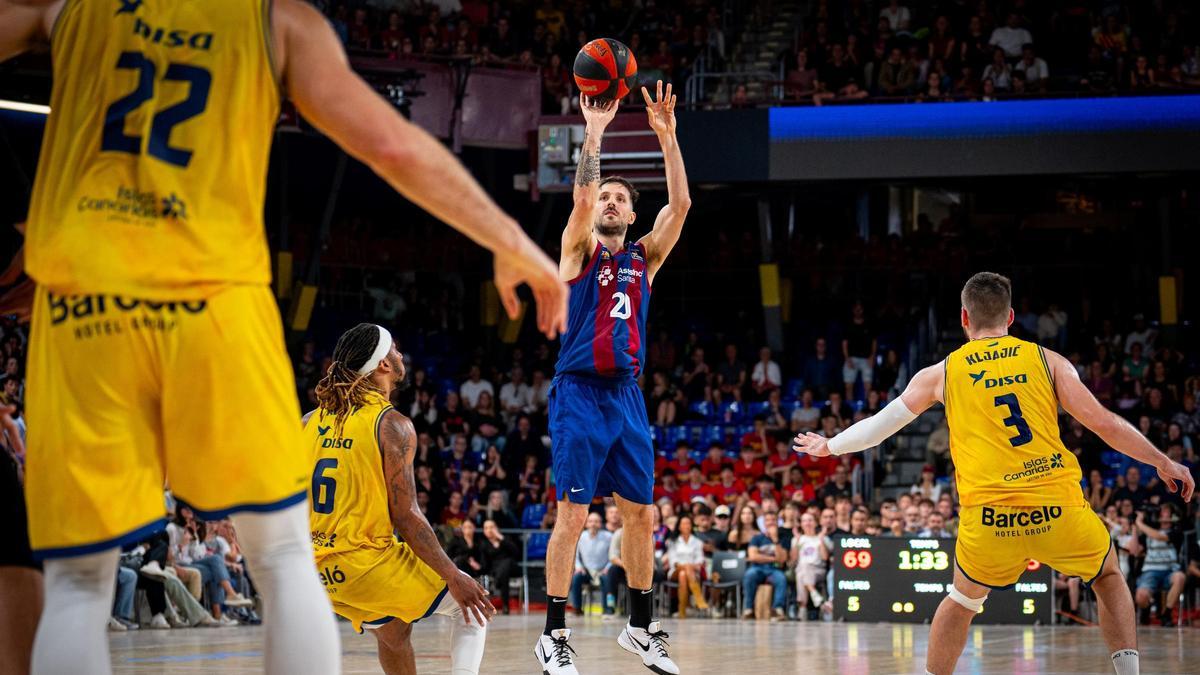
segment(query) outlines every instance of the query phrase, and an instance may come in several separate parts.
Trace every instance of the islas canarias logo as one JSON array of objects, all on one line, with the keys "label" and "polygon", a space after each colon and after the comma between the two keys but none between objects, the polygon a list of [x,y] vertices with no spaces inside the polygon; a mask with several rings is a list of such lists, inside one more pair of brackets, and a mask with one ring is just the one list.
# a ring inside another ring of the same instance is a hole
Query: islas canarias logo
[{"label": "islas canarias logo", "polygon": [[1004,481],[1010,482],[1038,477],[1057,469],[1066,468],[1062,453],[1054,453],[1049,456],[1044,456],[1023,462],[1021,470],[1013,473],[1008,473],[1003,476]]}]

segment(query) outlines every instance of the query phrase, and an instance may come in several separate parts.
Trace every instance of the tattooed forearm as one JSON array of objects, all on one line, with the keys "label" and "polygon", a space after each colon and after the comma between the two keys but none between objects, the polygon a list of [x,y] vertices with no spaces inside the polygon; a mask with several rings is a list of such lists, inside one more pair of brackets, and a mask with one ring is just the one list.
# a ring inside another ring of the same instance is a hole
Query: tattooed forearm
[{"label": "tattooed forearm", "polygon": [[598,182],[600,177],[599,152],[598,148],[590,150],[587,146],[587,141],[581,150],[576,175],[576,186],[585,187]]},{"label": "tattooed forearm", "polygon": [[455,570],[453,562],[446,556],[427,518],[421,512],[417,497],[418,493],[413,465],[415,450],[415,431],[409,419],[393,411],[381,426],[380,441],[389,500],[389,510],[393,526],[417,556],[444,578]]}]

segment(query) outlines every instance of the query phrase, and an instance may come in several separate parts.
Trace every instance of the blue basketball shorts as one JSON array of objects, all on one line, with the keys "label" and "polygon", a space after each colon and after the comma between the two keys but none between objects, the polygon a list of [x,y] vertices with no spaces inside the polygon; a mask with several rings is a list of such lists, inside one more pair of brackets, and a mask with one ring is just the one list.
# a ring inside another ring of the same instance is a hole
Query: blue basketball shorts
[{"label": "blue basketball shorts", "polygon": [[608,496],[614,493],[632,502],[649,505],[653,500],[654,470],[654,451],[644,399],[635,382],[630,380],[611,381],[562,373],[552,380],[548,403],[549,431],[552,441],[552,469],[558,499],[580,504],[590,504],[595,496]]}]

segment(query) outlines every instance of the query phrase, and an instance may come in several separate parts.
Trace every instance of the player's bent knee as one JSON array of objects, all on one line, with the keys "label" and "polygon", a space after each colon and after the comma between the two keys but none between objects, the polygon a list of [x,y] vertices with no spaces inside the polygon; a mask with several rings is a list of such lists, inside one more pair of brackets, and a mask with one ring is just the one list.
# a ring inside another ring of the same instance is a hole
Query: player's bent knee
[{"label": "player's bent knee", "polygon": [[412,624],[398,620],[393,620],[374,631],[377,639],[381,644],[391,651],[402,651],[407,648],[410,642],[412,629]]},{"label": "player's bent knee", "polygon": [[973,613],[978,613],[983,606],[987,598],[987,594],[979,598],[971,599],[960,591],[955,586],[951,585],[948,596],[953,601]]}]

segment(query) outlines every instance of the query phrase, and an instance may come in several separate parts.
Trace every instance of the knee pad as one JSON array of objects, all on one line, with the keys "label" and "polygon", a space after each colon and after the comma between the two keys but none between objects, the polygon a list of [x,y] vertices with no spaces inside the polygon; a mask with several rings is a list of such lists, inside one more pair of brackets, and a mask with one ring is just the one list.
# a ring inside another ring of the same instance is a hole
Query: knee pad
[{"label": "knee pad", "polygon": [[966,609],[974,613],[978,613],[987,599],[987,595],[977,599],[973,599],[968,597],[959,591],[956,587],[952,585],[949,591],[948,597]]}]

